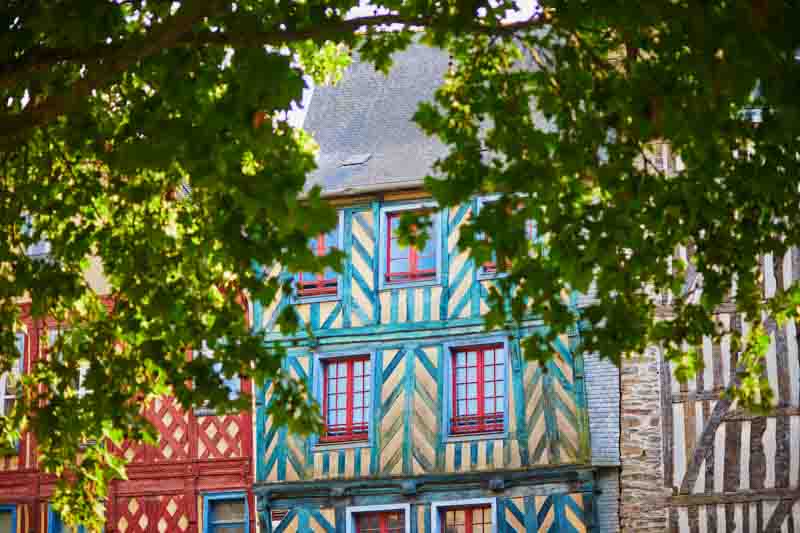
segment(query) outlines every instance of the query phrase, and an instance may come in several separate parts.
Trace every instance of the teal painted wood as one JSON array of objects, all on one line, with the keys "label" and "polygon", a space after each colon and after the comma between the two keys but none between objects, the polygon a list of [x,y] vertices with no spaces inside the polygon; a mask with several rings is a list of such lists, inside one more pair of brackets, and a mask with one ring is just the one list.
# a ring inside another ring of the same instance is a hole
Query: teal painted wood
[{"label": "teal painted wood", "polygon": [[415,355],[413,350],[407,350],[405,356],[406,361],[404,382],[405,396],[405,409],[403,415],[403,422],[404,426],[403,431],[404,435],[403,450],[403,474],[412,474],[412,458],[413,448],[411,434],[411,421],[414,411],[413,406],[414,394],[414,383],[415,379],[414,372]]},{"label": "teal painted wood", "polygon": [[450,208],[446,208],[442,211],[441,222],[441,234],[443,237],[440,244],[441,248],[442,268],[441,281],[442,279],[442,291],[440,301],[439,317],[448,317],[448,306],[450,290],[449,272],[450,266],[450,255],[448,247],[450,232]]},{"label": "teal painted wood", "polygon": [[383,368],[383,364],[384,350],[377,350],[375,356],[375,361],[373,365],[372,396],[372,405],[374,406],[371,421],[372,427],[375,428],[370,455],[370,467],[369,471],[372,476],[377,475],[379,471],[380,452],[384,440],[381,429],[381,410],[377,408],[381,403],[383,381],[383,374],[378,370]]},{"label": "teal painted wood", "polygon": [[346,209],[344,213],[344,229],[343,250],[347,258],[343,271],[343,277],[341,285],[343,306],[343,313],[342,326],[346,328],[351,326],[352,316],[352,288],[351,290],[353,264],[352,259],[352,242],[353,238],[352,233],[352,210]]},{"label": "teal painted wood", "polygon": [[[520,458],[522,466],[528,466],[530,455],[528,447],[529,426],[525,419],[525,401],[516,401],[514,407],[514,412],[509,416],[516,416],[516,421],[517,435],[511,436],[511,438],[516,438],[519,444]],[[511,377],[512,381],[511,385],[514,389],[515,398],[526,399],[525,389],[523,381],[523,364],[519,338],[515,337],[509,343],[511,370],[512,368]],[[506,462],[511,462],[509,457]]]},{"label": "teal painted wood", "polygon": [[[380,257],[380,240],[379,236],[380,220],[380,202],[375,201],[371,204],[373,223],[373,255],[375,268],[373,268],[373,287],[377,289],[380,285],[379,281],[380,275],[380,269],[377,264]],[[374,303],[373,316],[375,324],[379,324],[381,319],[381,300],[376,295]]]}]

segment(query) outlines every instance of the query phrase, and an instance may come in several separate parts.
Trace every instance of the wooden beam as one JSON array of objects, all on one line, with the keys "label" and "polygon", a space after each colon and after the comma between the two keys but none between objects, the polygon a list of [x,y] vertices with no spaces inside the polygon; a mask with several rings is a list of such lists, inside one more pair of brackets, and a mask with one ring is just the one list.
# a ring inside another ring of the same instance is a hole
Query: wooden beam
[{"label": "wooden beam", "polygon": [[684,506],[711,505],[733,503],[744,503],[766,501],[794,500],[800,498],[800,489],[796,488],[774,488],[770,489],[763,489],[752,491],[742,491],[734,493],[713,493],[671,496],[668,501],[670,506]]}]

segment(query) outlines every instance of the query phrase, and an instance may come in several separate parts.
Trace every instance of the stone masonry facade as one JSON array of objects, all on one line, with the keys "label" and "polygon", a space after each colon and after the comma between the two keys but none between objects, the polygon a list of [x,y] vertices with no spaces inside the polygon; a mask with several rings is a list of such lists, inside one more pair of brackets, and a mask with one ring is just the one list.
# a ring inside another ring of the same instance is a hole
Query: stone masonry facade
[{"label": "stone masonry facade", "polygon": [[671,494],[670,489],[664,486],[662,451],[661,367],[659,351],[653,347],[640,356],[623,360],[621,370],[621,432],[620,518],[621,532],[660,533],[667,530],[667,499]]}]

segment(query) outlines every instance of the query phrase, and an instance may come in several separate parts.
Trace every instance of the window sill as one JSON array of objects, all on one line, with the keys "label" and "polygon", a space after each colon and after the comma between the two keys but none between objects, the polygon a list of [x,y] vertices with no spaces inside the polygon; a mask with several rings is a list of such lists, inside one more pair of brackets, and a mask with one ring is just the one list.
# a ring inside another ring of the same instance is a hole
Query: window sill
[{"label": "window sill", "polygon": [[445,437],[445,442],[465,442],[489,440],[495,440],[507,438],[507,431],[503,430],[503,431],[481,433],[461,434],[450,434]]},{"label": "window sill", "polygon": [[438,276],[436,278],[425,280],[403,281],[392,282],[384,281],[379,288],[380,291],[388,291],[394,289],[412,288],[416,287],[435,286],[442,284]]},{"label": "window sill", "polygon": [[508,276],[508,272],[491,271],[487,271],[481,268],[477,275],[477,280],[486,280],[502,278]]},{"label": "window sill", "polygon": [[364,440],[360,440],[343,442],[325,442],[317,441],[312,447],[312,453],[317,452],[351,449],[371,448],[371,444],[369,439]]},{"label": "window sill", "polygon": [[342,299],[338,291],[334,294],[313,295],[305,296],[295,295],[292,301],[296,304],[304,304],[325,302],[338,301]]}]

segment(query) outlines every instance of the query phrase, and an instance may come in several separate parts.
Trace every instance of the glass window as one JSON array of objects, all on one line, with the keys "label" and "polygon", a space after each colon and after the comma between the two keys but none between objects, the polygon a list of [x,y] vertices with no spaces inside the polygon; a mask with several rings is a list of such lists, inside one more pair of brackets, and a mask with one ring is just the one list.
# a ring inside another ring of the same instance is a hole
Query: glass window
[{"label": "glass window", "polygon": [[0,533],[14,533],[16,524],[14,522],[14,514],[11,510],[5,509],[0,509]]},{"label": "glass window", "polygon": [[244,533],[247,529],[246,507],[244,497],[226,499],[210,499],[208,507],[209,512],[207,533],[211,533],[221,532],[228,533]]},{"label": "glass window", "polygon": [[491,505],[475,506],[451,508],[443,511],[440,520],[443,525],[442,529],[443,533],[490,533],[492,528]]},{"label": "glass window", "polygon": [[451,434],[459,434],[488,433],[502,431],[504,427],[505,395],[505,355],[502,345],[493,345],[459,348],[452,351],[452,403]]},{"label": "glass window", "polygon": [[[77,389],[77,394],[79,398],[82,398],[91,391],[85,387],[85,381],[89,368],[89,362],[85,360],[78,361],[78,369],[79,375],[77,384],[73,384]],[[49,328],[48,335],[48,348],[52,348],[56,343],[59,337],[64,331],[59,327]],[[62,354],[59,352],[57,356],[59,360],[62,360]]]},{"label": "glass window", "polygon": [[364,440],[368,438],[371,376],[371,363],[368,356],[324,360],[323,365],[323,410],[325,422],[325,429],[321,439],[324,442]]},{"label": "glass window", "polygon": [[436,273],[436,252],[437,240],[435,231],[431,231],[423,249],[419,250],[412,246],[405,246],[400,244],[399,235],[400,220],[403,213],[396,212],[387,214],[387,226],[388,230],[387,247],[386,282],[414,281],[435,279]]},{"label": "glass window", "polygon": [[16,333],[16,347],[20,355],[16,362],[10,371],[0,375],[0,415],[5,415],[9,413],[17,399],[19,378],[22,373],[23,364],[26,347],[27,336],[22,333]]},{"label": "glass window", "polygon": [[[298,274],[297,283],[297,294],[301,297],[306,297],[326,295],[335,295],[337,292],[337,274],[332,268],[327,268],[321,273],[316,273],[306,272]],[[332,231],[326,234],[321,234],[311,239],[309,245],[314,255],[321,257],[329,254],[332,248],[338,247],[338,227]]]},{"label": "glass window", "polygon": [[405,513],[401,510],[396,511],[389,511],[360,513],[356,515],[356,519],[357,533],[401,533],[405,532]]},{"label": "glass window", "polygon": [[[232,400],[239,397],[241,390],[241,380],[239,376],[227,377],[222,372],[222,363],[216,361],[213,365],[213,370],[221,379],[228,390],[228,397]],[[206,340],[201,342],[201,348],[199,352],[202,356],[210,359],[214,359],[214,350],[210,349]]]}]

